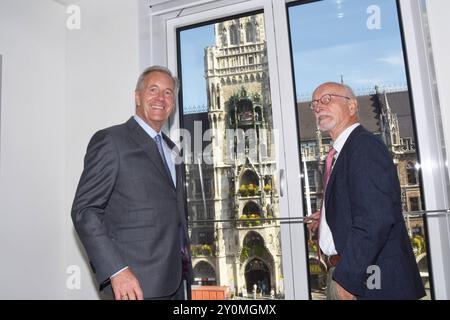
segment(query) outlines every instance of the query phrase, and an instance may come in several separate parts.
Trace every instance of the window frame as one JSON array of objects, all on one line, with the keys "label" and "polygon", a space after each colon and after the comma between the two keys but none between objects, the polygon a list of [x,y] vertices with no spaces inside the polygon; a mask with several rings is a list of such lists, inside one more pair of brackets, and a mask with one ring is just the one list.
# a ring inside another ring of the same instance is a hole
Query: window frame
[{"label": "window frame", "polygon": [[[448,173],[445,163],[444,149],[440,145],[444,138],[441,131],[442,127],[439,106],[435,98],[435,89],[433,85],[433,67],[426,38],[428,33],[423,20],[423,4],[421,0],[398,0],[401,20],[400,22],[406,49],[406,64],[409,70],[410,90],[414,107],[415,118],[421,120],[416,122],[416,135],[420,148],[418,152],[421,163],[421,185],[426,186],[423,190],[423,198],[427,210],[441,210],[449,207],[448,191],[447,187]],[[450,220],[448,214],[444,216],[427,217],[427,232],[431,262],[430,268],[433,279],[433,295],[435,299],[450,299],[450,274],[446,271],[450,270],[450,246],[449,242],[450,236]]]},{"label": "window frame", "polygon": [[[170,11],[170,4],[165,4],[165,10],[152,13],[148,16],[149,30],[142,31],[150,40],[141,40],[149,48],[142,48],[140,60],[141,68],[150,64],[166,65],[172,70],[177,70],[177,59],[176,28],[258,10],[264,10],[269,61],[269,74],[271,87],[274,128],[280,129],[277,165],[280,173],[279,185],[280,191],[280,217],[297,217],[301,215],[303,189],[301,184],[299,148],[285,148],[287,133],[297,132],[295,107],[281,108],[281,106],[295,106],[293,78],[285,75],[293,74],[287,19],[287,3],[294,2],[289,0],[236,0],[198,1],[198,5],[189,6],[197,1],[185,1],[188,7],[183,11],[179,6]],[[424,0],[398,0],[401,29],[406,49],[405,62],[409,71],[410,89],[416,119],[422,119],[416,122],[417,139],[420,146],[419,155],[421,163],[422,179],[421,184],[425,186],[423,197],[428,210],[440,210],[449,208],[448,172],[441,140],[444,141],[440,109],[436,96],[433,71],[433,64],[426,37],[427,31],[422,17]],[[305,244],[304,229],[297,224],[281,225],[282,233],[283,271],[285,278],[285,293],[287,299],[310,299],[308,284],[307,255]],[[448,215],[427,218],[433,280],[434,294],[435,299],[450,299],[450,274],[445,271],[450,270],[450,219]],[[180,128],[178,107],[164,130]],[[172,139],[177,142],[177,138],[171,134]]]},{"label": "window frame", "polygon": [[[301,189],[299,179],[292,178],[300,174],[298,165],[299,157],[295,149],[293,155],[287,156],[285,150],[282,130],[286,128],[296,129],[295,119],[282,114],[281,92],[282,86],[280,82],[277,57],[279,53],[275,43],[274,21],[280,12],[274,13],[272,0],[250,0],[228,5],[224,11],[220,4],[224,1],[217,1],[217,7],[178,17],[172,13],[154,18],[152,27],[164,27],[166,39],[158,38],[164,42],[164,46],[159,45],[165,53],[159,52],[154,55],[153,63],[161,63],[166,65],[172,70],[179,70],[177,61],[178,51],[176,35],[177,29],[190,25],[207,22],[212,20],[241,15],[246,12],[252,12],[263,9],[265,18],[267,46],[269,61],[269,73],[271,92],[273,116],[273,126],[280,131],[279,143],[277,146],[278,152],[277,165],[280,174],[279,185],[280,201],[279,205],[281,218],[299,217],[298,211],[292,209],[302,207],[301,200],[295,196]],[[281,235],[285,299],[309,299],[309,295],[306,256],[306,246],[303,226],[299,228],[299,223],[280,225]],[[172,116],[169,124],[171,129],[180,128],[180,109],[178,107]],[[177,138],[169,133],[172,139],[177,142]],[[288,197],[288,191],[294,193],[292,197]],[[288,173],[286,167],[294,168]],[[285,163],[293,160],[294,165]]]}]

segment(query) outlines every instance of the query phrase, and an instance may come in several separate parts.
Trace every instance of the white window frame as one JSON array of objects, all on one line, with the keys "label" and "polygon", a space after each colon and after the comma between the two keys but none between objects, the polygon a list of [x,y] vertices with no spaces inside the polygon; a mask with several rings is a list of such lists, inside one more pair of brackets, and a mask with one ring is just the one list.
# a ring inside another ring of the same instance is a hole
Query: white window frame
[{"label": "white window frame", "polygon": [[[274,127],[280,130],[279,156],[277,163],[281,178],[280,187],[283,194],[280,198],[280,213],[282,217],[297,217],[302,215],[303,209],[298,148],[286,148],[288,142],[297,131],[295,108],[295,94],[292,79],[292,62],[290,57],[286,4],[291,0],[197,0],[155,1],[156,5],[150,11],[149,20],[150,48],[144,48],[141,53],[150,53],[145,57],[141,57],[142,68],[149,63],[166,65],[172,70],[177,71],[176,28],[256,10],[263,9],[265,17]],[[448,173],[441,144],[444,138],[440,130],[442,123],[440,119],[439,108],[434,98],[435,90],[431,63],[424,33],[420,0],[399,0],[410,78],[410,87],[414,104],[415,119],[420,119],[416,124],[420,153],[424,198],[427,210],[437,210],[449,208]],[[307,263],[304,229],[302,224],[282,225],[282,242],[284,285],[287,299],[309,299]],[[450,262],[450,223],[448,215],[444,216],[428,218],[429,251],[431,255],[434,295],[436,299],[450,299],[450,291]],[[171,119],[170,125],[171,129],[180,127],[178,109]]]},{"label": "white window frame", "polygon": [[[294,108],[286,108],[282,113],[282,96],[287,93],[283,87],[287,84],[281,84],[279,75],[277,58],[279,54],[275,39],[275,29],[273,21],[280,13],[276,13],[271,0],[254,0],[244,1],[216,1],[213,7],[211,3],[201,7],[191,8],[192,13],[176,16],[181,12],[165,12],[161,15],[152,16],[152,34],[157,36],[152,39],[153,48],[158,46],[161,50],[152,51],[152,63],[166,64],[171,70],[177,70],[177,55],[176,30],[181,27],[262,9],[264,12],[268,55],[269,59],[269,73],[272,102],[274,128],[280,130],[279,142],[277,146],[279,156],[277,160],[277,167],[280,174],[280,217],[284,218],[301,216],[302,206],[300,194],[301,188],[300,182],[299,159],[297,148],[286,150],[284,141],[283,132],[296,132],[295,112]],[[306,245],[303,224],[281,224],[283,285],[286,299],[309,299]],[[170,125],[172,129],[179,127],[179,108],[177,108]],[[288,116],[284,111],[288,109],[293,113]],[[165,30],[165,40],[162,34],[161,30]],[[288,166],[293,167],[293,170],[287,171]],[[295,104],[293,98],[289,105]],[[222,9],[225,3],[226,10]],[[280,10],[280,6],[275,9]],[[292,192],[293,196],[289,197]]]},{"label": "white window frame", "polygon": [[[439,105],[434,97],[435,92],[432,62],[429,57],[426,35],[427,31],[424,27],[422,17],[421,0],[400,0],[400,9],[404,33],[403,35],[406,47],[410,79],[411,90],[413,99],[415,118],[420,120],[416,122],[417,136],[420,155],[425,206],[427,210],[439,210],[449,208],[449,190],[447,189],[448,173],[441,144],[444,139],[441,132],[442,124],[440,117]],[[448,215],[428,218],[428,233],[429,245],[428,252],[431,258],[431,269],[433,276],[433,287],[435,299],[450,299],[450,246],[450,220]]]}]

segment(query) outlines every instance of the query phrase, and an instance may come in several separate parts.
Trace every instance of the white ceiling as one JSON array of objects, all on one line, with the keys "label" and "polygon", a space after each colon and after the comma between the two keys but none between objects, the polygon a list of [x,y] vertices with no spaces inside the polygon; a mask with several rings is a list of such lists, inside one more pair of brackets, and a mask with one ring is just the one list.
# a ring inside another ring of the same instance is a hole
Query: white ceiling
[{"label": "white ceiling", "polygon": [[52,0],[55,2],[62,5],[67,6],[71,4],[78,4],[79,2],[79,0]]}]

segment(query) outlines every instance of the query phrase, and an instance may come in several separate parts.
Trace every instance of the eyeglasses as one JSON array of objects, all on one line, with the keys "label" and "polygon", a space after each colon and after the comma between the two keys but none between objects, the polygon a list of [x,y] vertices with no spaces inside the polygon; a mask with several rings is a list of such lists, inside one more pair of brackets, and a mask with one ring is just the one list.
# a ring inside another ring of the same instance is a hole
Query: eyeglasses
[{"label": "eyeglasses", "polygon": [[350,97],[334,94],[324,94],[323,96],[318,99],[314,100],[312,100],[310,104],[310,108],[311,110],[315,110],[319,105],[319,103],[323,105],[327,105],[332,101],[332,97],[339,97],[347,99],[347,100],[351,100],[351,98]]}]

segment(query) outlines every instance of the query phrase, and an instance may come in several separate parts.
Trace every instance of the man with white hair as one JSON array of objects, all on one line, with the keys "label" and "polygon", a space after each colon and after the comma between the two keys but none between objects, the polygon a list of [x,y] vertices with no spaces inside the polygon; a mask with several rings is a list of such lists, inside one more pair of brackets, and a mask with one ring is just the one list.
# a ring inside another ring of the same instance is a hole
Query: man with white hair
[{"label": "man with white hair", "polygon": [[314,92],[311,105],[318,127],[322,132],[328,132],[333,142],[327,157],[324,176],[324,192],[322,208],[308,219],[308,228],[312,231],[318,230],[319,245],[329,269],[327,284],[327,299],[419,299],[425,295],[423,286],[403,218],[399,182],[396,168],[385,144],[379,139],[360,125],[358,121],[358,103],[352,89],[345,85],[332,82],[322,83]]}]

